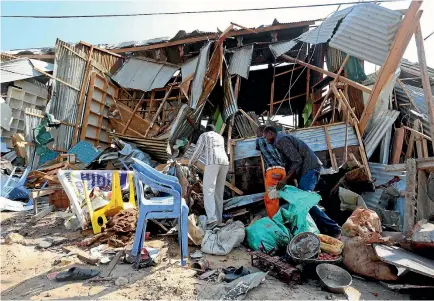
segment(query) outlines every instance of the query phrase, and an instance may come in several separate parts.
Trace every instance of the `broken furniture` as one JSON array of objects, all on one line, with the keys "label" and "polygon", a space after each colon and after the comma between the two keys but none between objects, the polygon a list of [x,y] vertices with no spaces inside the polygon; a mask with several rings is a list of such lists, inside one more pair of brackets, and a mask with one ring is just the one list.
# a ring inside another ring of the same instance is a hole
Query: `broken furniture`
[{"label": "broken furniture", "polygon": [[112,182],[112,188],[110,202],[105,206],[101,208],[94,210],[92,205],[86,183],[83,180],[84,195],[89,212],[90,217],[94,234],[101,233],[101,226],[107,223],[107,219],[106,215],[113,215],[125,209],[132,208],[136,208],[134,196],[134,191],[133,176],[130,172],[126,175],[128,179],[129,187],[129,202],[124,202],[122,196],[122,191],[121,189],[119,171],[113,171]]},{"label": "broken furniture", "polygon": [[[133,159],[135,163],[132,166],[135,173],[135,180],[136,188],[139,204],[139,215],[132,252],[132,256],[135,256],[138,264],[140,260],[140,251],[144,246],[145,237],[147,222],[150,219],[163,219],[178,218],[178,237],[181,250],[181,264],[183,267],[186,263],[185,259],[188,255],[188,207],[185,202],[185,200],[181,198],[182,192],[178,179],[174,176],[166,175],[157,171],[148,165],[136,159]],[[169,194],[169,196],[156,197],[146,198],[144,194],[144,185],[148,185],[152,189]]]}]

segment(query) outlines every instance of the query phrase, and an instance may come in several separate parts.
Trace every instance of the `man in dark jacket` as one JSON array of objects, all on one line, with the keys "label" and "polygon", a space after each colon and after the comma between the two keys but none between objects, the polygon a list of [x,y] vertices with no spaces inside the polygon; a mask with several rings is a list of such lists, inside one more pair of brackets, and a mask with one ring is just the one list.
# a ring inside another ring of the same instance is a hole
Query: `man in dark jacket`
[{"label": "man in dark jacket", "polygon": [[[313,191],[319,179],[320,171],[322,163],[308,145],[301,140],[291,135],[283,133],[277,133],[277,130],[273,127],[269,126],[264,129],[264,136],[267,140],[268,143],[275,145],[281,155],[285,163],[286,175],[277,185],[277,189],[280,189],[284,187],[289,179],[294,178],[298,179],[298,188],[307,191]],[[338,224],[327,216],[318,206],[313,206],[309,212],[322,232],[324,232],[331,236],[336,237],[340,235],[340,228]]]}]

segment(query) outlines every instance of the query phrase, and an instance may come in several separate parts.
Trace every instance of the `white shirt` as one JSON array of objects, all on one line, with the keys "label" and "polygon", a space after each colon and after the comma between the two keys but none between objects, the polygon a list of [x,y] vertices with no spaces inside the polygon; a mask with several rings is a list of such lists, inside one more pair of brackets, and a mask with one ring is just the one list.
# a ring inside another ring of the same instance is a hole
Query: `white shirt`
[{"label": "white shirt", "polygon": [[213,131],[209,131],[204,133],[200,135],[198,140],[193,154],[190,160],[190,164],[194,164],[200,157],[204,152],[205,156],[205,165],[229,165],[227,154],[226,155],[224,144],[224,138],[218,133]]}]

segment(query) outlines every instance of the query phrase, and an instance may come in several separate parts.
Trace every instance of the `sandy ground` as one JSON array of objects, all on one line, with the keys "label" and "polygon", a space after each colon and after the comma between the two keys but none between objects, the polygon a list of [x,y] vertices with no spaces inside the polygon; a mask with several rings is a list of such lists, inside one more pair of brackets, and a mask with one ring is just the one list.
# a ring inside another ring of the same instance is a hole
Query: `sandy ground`
[{"label": "sandy ground", "polygon": [[[35,226],[29,227],[26,223],[30,216],[23,213],[0,213],[1,225],[1,298],[10,300],[25,299],[39,300],[44,299],[58,299],[69,300],[92,299],[212,299],[221,288],[221,284],[217,283],[198,280],[195,276],[195,271],[178,266],[179,253],[176,241],[171,237],[166,237],[162,239],[152,239],[148,244],[161,249],[161,261],[158,266],[139,270],[134,270],[130,264],[118,263],[111,274],[111,281],[99,282],[82,281],[74,282],[56,282],[47,278],[47,274],[54,271],[63,270],[72,266],[87,266],[79,260],[73,256],[66,257],[59,244],[43,250],[37,247],[40,241],[48,237],[59,243],[67,244],[76,241],[80,241],[90,233],[71,232],[65,229],[60,218],[53,213],[43,219]],[[265,281],[258,287],[248,293],[245,299],[264,300],[274,299],[313,300],[319,299],[340,300],[346,300],[345,295],[333,294],[322,290],[319,281],[311,280],[305,284],[289,286],[268,275]],[[361,292],[360,300],[383,300],[387,299],[400,300],[409,299],[409,296],[385,289],[380,283],[353,278],[352,286]],[[250,265],[250,257],[244,248],[240,247],[234,250],[228,256],[206,256],[213,269],[225,267],[244,265],[252,271],[258,271]],[[5,236],[10,232],[18,232],[26,234],[24,244],[17,243],[10,245],[4,243]],[[116,286],[114,282],[119,276],[128,279],[128,284],[121,286]],[[104,270],[104,265],[86,267]],[[61,267],[53,263],[60,260],[65,266]]]}]

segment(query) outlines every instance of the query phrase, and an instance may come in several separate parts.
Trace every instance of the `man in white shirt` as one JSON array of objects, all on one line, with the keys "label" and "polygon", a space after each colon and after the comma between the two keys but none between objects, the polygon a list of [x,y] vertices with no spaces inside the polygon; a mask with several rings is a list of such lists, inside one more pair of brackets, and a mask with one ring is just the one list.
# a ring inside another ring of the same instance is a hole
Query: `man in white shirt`
[{"label": "man in white shirt", "polygon": [[215,126],[211,124],[206,127],[206,132],[200,135],[196,145],[195,150],[190,160],[189,165],[193,165],[204,153],[205,157],[205,168],[203,180],[203,184],[204,204],[207,217],[207,223],[211,226],[217,225],[222,222],[223,208],[223,197],[226,178],[229,167],[228,157],[225,151],[224,142],[224,138],[215,131]]}]

